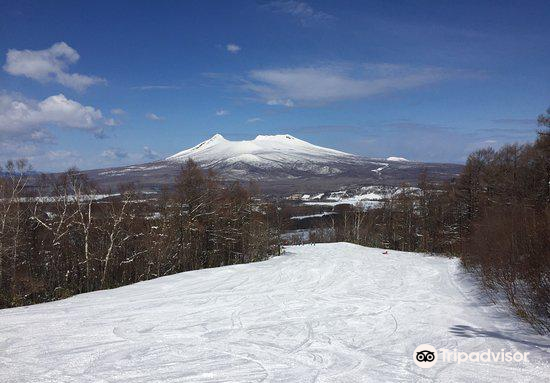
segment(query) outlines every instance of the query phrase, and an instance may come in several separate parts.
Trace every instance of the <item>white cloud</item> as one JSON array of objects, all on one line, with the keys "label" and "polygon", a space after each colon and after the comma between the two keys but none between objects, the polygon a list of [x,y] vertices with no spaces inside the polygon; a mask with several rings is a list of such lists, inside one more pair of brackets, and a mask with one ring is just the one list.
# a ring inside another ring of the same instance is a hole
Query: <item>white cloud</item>
[{"label": "white cloud", "polygon": [[[0,162],[10,159],[19,158],[26,158],[36,167],[40,170],[63,170],[83,163],[83,158],[76,153],[68,150],[58,149],[52,150],[48,148],[57,143],[54,136],[48,128],[53,127],[81,130],[97,135],[103,130],[99,127],[102,123],[101,112],[95,108],[84,106],[61,95],[49,97],[42,101],[31,100],[15,94],[0,93]],[[90,161],[86,165],[91,167],[95,164]]]},{"label": "white cloud", "polygon": [[54,160],[73,159],[78,158],[78,156],[76,152],[65,150],[51,150],[53,151],[49,151],[44,155],[50,160]]},{"label": "white cloud", "polygon": [[120,122],[112,118],[108,118],[104,120],[105,125],[112,127],[112,126],[116,126],[120,124]]},{"label": "white cloud", "polygon": [[4,142],[0,140],[0,162],[10,159],[17,158],[31,158],[36,155],[39,151],[38,147],[32,143],[25,143],[9,141],[10,142]]},{"label": "white cloud", "polygon": [[110,113],[113,115],[124,115],[126,113],[123,109],[117,108],[113,108],[115,109],[111,109]]},{"label": "white cloud", "polygon": [[231,53],[234,54],[238,53],[241,49],[241,47],[235,44],[231,43],[230,43],[226,45],[226,50]]},{"label": "white cloud", "polygon": [[83,166],[89,168],[97,167],[97,162],[98,158],[95,156],[84,156],[80,153],[74,151],[63,149],[59,149],[51,150],[46,147],[32,143],[10,142],[3,142],[0,139],[0,163],[10,159],[17,159],[24,158],[28,160],[33,169],[40,171],[63,171],[69,168]]},{"label": "white cloud", "polygon": [[47,130],[43,129],[39,129],[37,130],[33,130],[30,134],[30,140],[36,142],[42,142],[51,143],[55,141],[54,136]]},{"label": "white cloud", "polygon": [[256,118],[251,118],[247,120],[247,123],[255,123],[263,121],[261,118],[255,117]]},{"label": "white cloud", "polygon": [[[92,129],[102,119],[102,115],[101,111],[90,106],[84,106],[77,102],[66,98],[62,93],[58,95],[51,96],[42,101],[38,105],[38,112],[34,116],[38,122],[50,122],[62,126],[83,129]],[[31,114],[31,119],[34,117]]]},{"label": "white cloud", "polygon": [[530,126],[536,126],[537,124],[537,120],[532,118],[500,118],[502,119],[497,119],[493,120],[494,123],[499,124],[505,125]]},{"label": "white cloud", "polygon": [[249,72],[245,89],[254,93],[262,99],[269,105],[278,105],[293,106],[295,102],[304,103],[324,103],[350,99],[357,99],[414,88],[441,81],[454,76],[458,73],[437,68],[416,68],[387,64],[366,64],[364,65],[340,65],[256,70]]},{"label": "white cloud", "polygon": [[109,160],[117,160],[124,159],[128,157],[128,153],[120,149],[116,148],[110,148],[112,149],[108,149],[104,150],[101,154],[101,158],[102,157]]},{"label": "white cloud", "polygon": [[97,132],[100,124],[104,121],[101,111],[90,106],[85,106],[75,101],[68,99],[62,94],[51,96],[39,102],[0,92],[0,136],[5,139],[16,138],[35,141],[48,141],[52,139],[52,135],[44,127],[51,126]]},{"label": "white cloud", "polygon": [[159,154],[155,151],[150,148],[151,147],[145,146],[143,148],[143,158],[151,160],[153,159],[157,159],[159,156]]},{"label": "white cloud", "polygon": [[294,102],[290,99],[269,99],[271,100],[267,100],[266,104],[272,106],[281,106],[292,107],[294,106]]},{"label": "white cloud", "polygon": [[145,91],[150,90],[168,90],[181,89],[181,87],[180,86],[172,85],[146,85],[142,86],[135,86],[130,89],[137,90],[141,90]]},{"label": "white cloud", "polygon": [[216,111],[216,115],[219,116],[224,116],[229,114],[229,111],[222,109],[220,109]]},{"label": "white cloud", "polygon": [[279,1],[271,1],[265,5],[266,8],[274,12],[287,14],[294,17],[303,25],[307,25],[313,22],[331,21],[335,19],[334,16],[324,12],[315,10],[312,6],[305,2],[293,0],[283,0]]},{"label": "white cloud", "polygon": [[154,113],[148,113],[144,116],[148,119],[154,121],[159,121],[164,120],[164,118],[159,116]]},{"label": "white cloud", "polygon": [[27,77],[44,83],[53,81],[70,88],[81,91],[92,85],[106,82],[102,78],[67,72],[68,66],[77,62],[80,57],[77,51],[72,48],[64,42],[59,42],[44,50],[22,50],[10,49],[7,54],[6,61],[3,69],[11,75]]}]

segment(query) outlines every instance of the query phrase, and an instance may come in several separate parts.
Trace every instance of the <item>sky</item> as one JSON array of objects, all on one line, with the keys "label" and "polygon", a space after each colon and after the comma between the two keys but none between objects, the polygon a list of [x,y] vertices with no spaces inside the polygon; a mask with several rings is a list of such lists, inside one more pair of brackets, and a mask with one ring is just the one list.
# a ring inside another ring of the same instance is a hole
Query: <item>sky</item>
[{"label": "sky", "polygon": [[35,170],[58,171],[74,166],[83,169],[151,162],[195,145],[218,133],[231,140],[252,139],[260,134],[289,134],[312,143],[370,157],[398,156],[425,162],[464,162],[470,152],[482,147],[533,141],[536,136],[536,117],[550,107],[550,2],[546,1],[266,1],[52,1],[0,0],[0,162],[12,158],[28,158]]}]

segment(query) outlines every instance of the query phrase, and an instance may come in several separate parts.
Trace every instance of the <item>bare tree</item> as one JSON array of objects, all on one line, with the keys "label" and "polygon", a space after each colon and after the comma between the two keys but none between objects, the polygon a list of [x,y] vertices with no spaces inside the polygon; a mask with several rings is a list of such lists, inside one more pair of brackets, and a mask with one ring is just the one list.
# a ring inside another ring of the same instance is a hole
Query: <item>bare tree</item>
[{"label": "bare tree", "polygon": [[20,205],[22,202],[22,193],[28,181],[27,173],[31,170],[28,164],[25,160],[20,160],[15,162],[11,161],[7,162],[4,169],[0,168],[0,173],[5,173],[0,179],[0,290],[6,288],[5,267],[5,263],[11,253],[11,277],[13,278],[18,256],[19,244],[21,225],[21,212]]}]

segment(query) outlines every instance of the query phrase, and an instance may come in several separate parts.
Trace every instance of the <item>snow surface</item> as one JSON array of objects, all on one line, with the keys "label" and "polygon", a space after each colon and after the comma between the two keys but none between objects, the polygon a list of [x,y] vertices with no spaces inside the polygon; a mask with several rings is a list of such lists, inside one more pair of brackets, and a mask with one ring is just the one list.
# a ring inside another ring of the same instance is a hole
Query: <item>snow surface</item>
[{"label": "snow surface", "polygon": [[[305,198],[308,194],[302,196],[302,205],[319,206],[329,206],[333,207],[346,204],[358,206],[366,210],[373,208],[381,207],[384,200],[402,193],[407,193],[416,194],[420,193],[420,189],[416,187],[398,187],[376,186],[365,186],[358,190],[360,191],[347,190],[343,190],[331,192],[328,197],[324,200],[322,198],[326,193],[320,194],[312,198]],[[316,201],[311,201],[314,199],[319,199]]]},{"label": "snow surface", "polygon": [[373,201],[361,198],[361,196],[355,196],[357,197],[344,198],[337,201],[323,201],[307,202],[303,202],[302,205],[309,206],[322,206],[333,207],[341,205],[353,205],[366,211],[373,208],[378,208],[382,206],[382,201]]},{"label": "snow surface", "polygon": [[302,200],[306,200],[304,201],[311,200],[317,200],[321,199],[324,195],[326,193],[320,193],[312,196],[309,194],[305,194],[302,196]]},{"label": "snow surface", "polygon": [[158,170],[163,169],[167,167],[166,165],[161,165],[154,163],[142,165],[133,165],[120,169],[109,170],[100,172],[99,175],[112,176],[123,176],[133,172],[150,171]]},{"label": "snow surface", "polygon": [[372,172],[374,172],[378,174],[379,176],[381,172],[389,166],[389,164],[382,164],[382,166],[378,168],[372,170]]},{"label": "snow surface", "polygon": [[397,162],[409,162],[409,160],[405,158],[401,157],[397,157],[391,156],[385,159],[388,161]]},{"label": "snow surface", "polygon": [[[61,301],[20,308],[0,310],[0,382],[283,382],[434,382],[544,382],[550,375],[548,338],[535,335],[525,326],[480,298],[471,279],[461,272],[457,260],[392,251],[384,255],[381,250],[343,243],[288,247],[285,255],[264,262],[183,273],[116,289],[80,295]],[[459,364],[439,361],[431,369],[420,369],[412,361],[413,350],[422,343],[467,352],[493,350],[529,352],[529,362],[467,363]]]},{"label": "snow surface", "polygon": [[[61,201],[65,199],[69,202],[73,202],[78,200],[83,201],[97,201],[116,196],[120,196],[120,193],[112,193],[110,194],[88,194],[84,195],[51,196],[29,197],[23,197],[17,198],[17,201],[24,202],[40,202],[49,203]],[[0,199],[1,201],[6,199]]]},{"label": "snow surface", "polygon": [[[320,200],[324,195],[324,193],[318,195],[312,198],[302,196],[302,204],[308,206],[329,206],[334,207],[340,205],[354,205],[362,208],[366,210],[373,208],[380,207],[382,204],[381,200],[390,196],[391,196],[391,192],[383,190],[382,188],[370,186],[371,187],[363,187],[358,194],[344,190],[332,192],[330,194],[325,200]],[[318,201],[311,201],[315,199]],[[396,187],[395,190],[399,190]]]},{"label": "snow surface", "polygon": [[326,216],[338,214],[335,212],[321,212],[323,213],[311,214],[310,215],[294,216],[290,217],[291,220],[302,220],[312,218],[321,218]]},{"label": "snow surface", "polygon": [[[314,145],[287,134],[283,135],[259,135],[254,140],[232,141],[225,139],[221,134],[216,134],[211,138],[192,148],[180,152],[167,158],[165,160],[180,162],[186,161],[190,158],[199,163],[209,165],[224,163],[229,164],[242,163],[258,167],[280,167],[284,164],[306,163],[322,163],[332,160],[336,161],[343,160],[347,161],[354,160],[356,156],[343,152]],[[331,169],[327,167],[325,174],[332,173]]]}]

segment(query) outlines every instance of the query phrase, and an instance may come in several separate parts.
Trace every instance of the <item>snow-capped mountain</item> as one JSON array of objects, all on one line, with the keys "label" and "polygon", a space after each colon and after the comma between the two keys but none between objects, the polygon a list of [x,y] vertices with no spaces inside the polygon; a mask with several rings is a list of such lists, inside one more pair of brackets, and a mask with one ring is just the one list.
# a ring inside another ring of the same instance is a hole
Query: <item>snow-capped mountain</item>
[{"label": "snow-capped mountain", "polygon": [[254,140],[232,141],[225,139],[221,134],[216,135],[190,149],[184,150],[165,159],[170,162],[186,162],[189,158],[206,167],[243,168],[281,171],[285,169],[295,171],[305,171],[317,174],[334,174],[342,171],[335,165],[339,163],[347,164],[360,162],[361,158],[355,155],[311,144],[287,134],[283,135],[259,135]]},{"label": "snow-capped mountain", "polygon": [[433,164],[413,162],[400,157],[390,157],[385,159],[369,158],[315,145],[287,134],[279,135],[260,135],[251,140],[231,141],[216,133],[213,137],[191,148],[179,152],[163,160],[150,163],[121,167],[88,171],[87,174],[99,184],[110,187],[124,182],[133,182],[147,189],[159,189],[160,185],[173,183],[176,175],[188,159],[192,159],[205,169],[214,169],[221,179],[229,181],[244,181],[253,180],[260,183],[262,190],[279,193],[285,193],[297,191],[308,192],[325,191],[352,185],[399,185],[405,182],[415,184],[421,171],[427,171],[430,178],[435,180],[448,179],[460,172],[462,166],[454,164]]},{"label": "snow-capped mountain", "polygon": [[258,135],[254,140],[234,141],[227,140],[220,133],[192,148],[185,150],[167,158],[170,161],[181,161],[192,157],[195,161],[212,163],[223,161],[230,163],[243,162],[254,164],[276,164],[282,162],[304,161],[325,162],[327,158],[347,159],[357,157],[351,154],[336,150],[314,145],[287,134],[283,135]]}]

